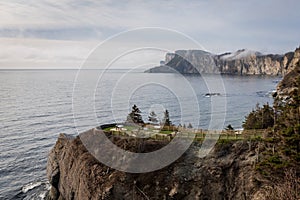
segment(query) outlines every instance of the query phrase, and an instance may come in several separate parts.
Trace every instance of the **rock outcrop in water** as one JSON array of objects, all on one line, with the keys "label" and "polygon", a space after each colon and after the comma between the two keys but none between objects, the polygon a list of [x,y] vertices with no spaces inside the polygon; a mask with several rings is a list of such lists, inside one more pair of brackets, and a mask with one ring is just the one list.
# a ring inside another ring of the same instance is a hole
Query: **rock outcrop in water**
[{"label": "rock outcrop in water", "polygon": [[160,66],[152,68],[146,71],[150,73],[167,73],[178,72],[184,74],[194,74],[198,73],[205,74],[213,74],[217,73],[233,75],[270,75],[275,76],[280,75],[284,75],[293,69],[293,66],[300,60],[300,48],[296,48],[295,52],[289,52],[283,55],[273,54],[264,55],[258,52],[243,49],[233,53],[225,53],[220,55],[216,55],[211,53],[200,50],[179,50],[174,53],[167,53],[166,56],[165,61],[162,61]]},{"label": "rock outcrop in water", "polygon": [[[204,158],[198,158],[198,152],[201,145],[197,142],[193,143],[187,152],[172,164],[160,170],[148,173],[138,174],[126,173],[112,169],[98,162],[86,149],[79,137],[71,137],[61,134],[49,155],[47,169],[47,175],[52,187],[46,199],[261,199],[263,195],[262,189],[265,182],[254,169],[257,156],[258,143],[251,141],[226,142],[217,144],[212,152]],[[112,141],[128,150],[133,151],[138,149],[138,143],[136,138],[128,139],[113,137]],[[163,141],[149,140],[144,141],[144,149],[140,152],[147,152],[156,149],[165,145]],[[92,133],[93,130],[85,133]]]}]

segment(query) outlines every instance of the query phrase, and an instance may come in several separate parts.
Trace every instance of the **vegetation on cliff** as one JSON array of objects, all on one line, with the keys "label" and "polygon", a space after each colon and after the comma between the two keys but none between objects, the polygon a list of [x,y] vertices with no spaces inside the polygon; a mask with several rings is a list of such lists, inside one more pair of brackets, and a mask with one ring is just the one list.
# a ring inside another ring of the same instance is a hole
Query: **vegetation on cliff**
[{"label": "vegetation on cliff", "polygon": [[266,129],[270,127],[273,127],[274,123],[274,110],[269,104],[263,105],[261,108],[257,103],[256,109],[251,112],[246,118],[243,124],[243,128],[246,129]]},{"label": "vegetation on cliff", "polygon": [[300,161],[300,62],[298,62],[293,70],[287,74],[278,86],[273,107],[266,105],[262,107],[258,107],[247,116],[244,125],[244,129],[269,128],[269,137],[264,141],[261,149],[259,161],[256,165],[256,168],[259,172],[270,180],[284,182],[284,184],[276,184],[273,189],[277,192],[274,192],[269,193],[271,199],[298,199],[300,196],[300,184],[299,175],[300,171],[299,167]]}]

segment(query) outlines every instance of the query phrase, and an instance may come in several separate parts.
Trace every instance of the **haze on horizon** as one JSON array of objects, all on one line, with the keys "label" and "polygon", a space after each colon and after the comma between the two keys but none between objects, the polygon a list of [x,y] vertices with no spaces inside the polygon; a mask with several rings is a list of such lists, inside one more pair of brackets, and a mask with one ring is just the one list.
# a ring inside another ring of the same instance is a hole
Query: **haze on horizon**
[{"label": "haze on horizon", "polygon": [[[261,1],[257,0],[243,1],[230,0],[198,1],[129,1],[67,0],[56,1],[46,0],[1,0],[0,5],[0,69],[31,68],[35,69],[56,68],[71,68],[78,69],[89,54],[99,43],[120,32],[143,27],[159,27],[174,30],[190,36],[202,45],[204,49],[213,53],[221,53],[245,48],[266,53],[276,53],[280,54],[291,51],[300,45],[300,14],[299,10],[300,1],[294,0],[271,0]],[[119,62],[119,67],[128,67],[141,62],[156,64],[164,57],[164,52],[152,52],[146,56],[137,54]],[[111,48],[118,48],[125,45],[131,45],[121,41],[111,46]],[[164,42],[165,37],[155,39],[157,43]],[[170,50],[175,51],[178,46],[170,46]],[[189,47],[182,43],[182,49]],[[147,37],[139,39],[147,41]]]}]

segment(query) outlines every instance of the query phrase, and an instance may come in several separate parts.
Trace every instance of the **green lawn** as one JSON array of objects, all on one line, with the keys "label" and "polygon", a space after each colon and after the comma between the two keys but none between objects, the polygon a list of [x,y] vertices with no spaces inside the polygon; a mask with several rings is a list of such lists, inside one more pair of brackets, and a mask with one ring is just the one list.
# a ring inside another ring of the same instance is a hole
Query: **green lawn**
[{"label": "green lawn", "polygon": [[[262,137],[262,133],[258,131],[253,133],[253,131],[250,132],[245,134],[236,134],[238,135],[232,134],[220,134],[218,140],[222,140],[219,142],[224,142],[232,140],[244,140],[242,139],[250,140],[254,140],[261,139]],[[195,137],[195,141],[201,141],[205,138],[210,139],[216,139],[215,136],[218,136],[213,134],[201,133],[197,132],[195,136],[195,134],[196,133],[192,132],[186,131],[188,132],[183,132],[183,137],[188,136],[192,136],[194,135]],[[169,130],[163,130],[157,131],[156,129],[152,128],[154,129],[148,127],[147,131],[150,132],[152,131],[154,133],[155,130],[159,133],[162,134],[166,134],[166,135],[170,134],[175,131]],[[125,126],[123,127],[127,130],[125,131],[120,131],[124,133],[128,132],[126,133],[136,130],[136,131],[140,128],[136,126]],[[109,131],[113,128],[115,128],[115,126],[111,126],[113,127],[108,127],[102,130],[105,131]],[[157,137],[153,135],[153,138],[155,138],[159,139],[161,137]]]},{"label": "green lawn", "polygon": [[165,134],[170,134],[174,131],[162,130],[158,133]]}]

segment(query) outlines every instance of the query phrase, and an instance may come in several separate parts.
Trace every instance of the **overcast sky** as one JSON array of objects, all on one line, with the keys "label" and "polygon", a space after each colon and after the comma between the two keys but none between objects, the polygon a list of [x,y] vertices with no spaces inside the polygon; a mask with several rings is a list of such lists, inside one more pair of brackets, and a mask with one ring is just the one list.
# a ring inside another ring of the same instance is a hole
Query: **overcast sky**
[{"label": "overcast sky", "polygon": [[[293,50],[300,45],[300,0],[250,0],[246,1],[234,0],[161,1],[136,1],[62,0],[58,1],[50,0],[0,0],[0,68],[78,68],[91,52],[99,43],[120,32],[143,27],[157,27],[174,30],[186,35],[197,41],[203,49],[215,53],[221,53],[227,51],[234,51],[244,48],[255,50],[265,53],[284,53]],[[165,52],[151,53],[152,58],[148,62],[159,63]],[[114,42],[113,48],[135,42],[134,40]],[[173,48],[169,45],[168,50],[174,50],[180,48],[196,48],[181,44],[176,44]],[[156,37],[152,46],[166,41],[165,37]],[[131,55],[129,61],[134,62],[140,56]],[[139,40],[150,40],[147,35],[140,35]]]}]

